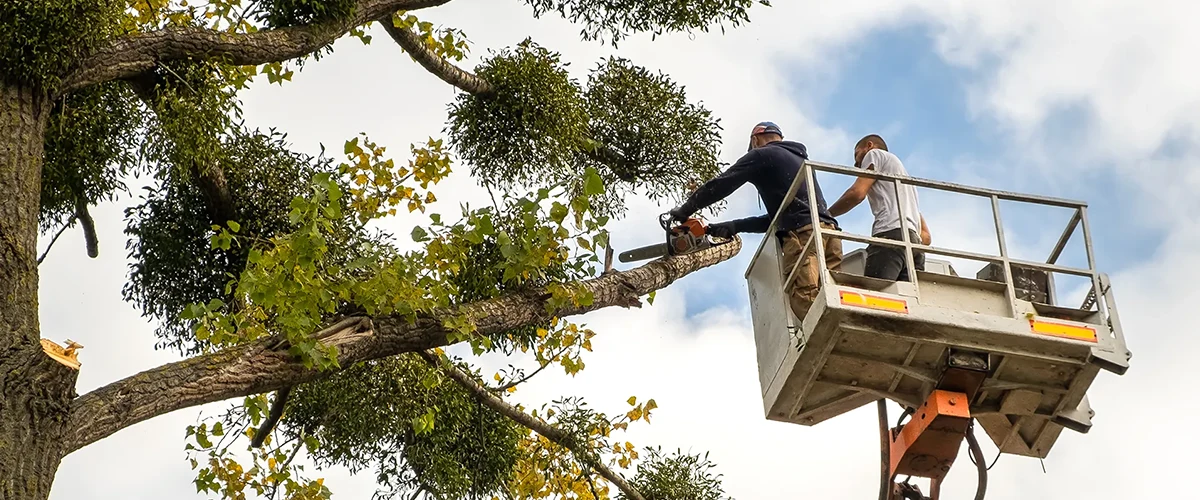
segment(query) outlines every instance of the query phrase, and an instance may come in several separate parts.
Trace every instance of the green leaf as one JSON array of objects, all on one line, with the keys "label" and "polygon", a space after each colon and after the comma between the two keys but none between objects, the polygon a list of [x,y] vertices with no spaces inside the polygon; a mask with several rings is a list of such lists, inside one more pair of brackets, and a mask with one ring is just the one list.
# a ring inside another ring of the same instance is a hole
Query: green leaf
[{"label": "green leaf", "polygon": [[204,425],[201,425],[197,431],[195,436],[198,444],[203,448],[212,448],[212,443],[208,438],[206,430]]},{"label": "green leaf", "polygon": [[550,216],[553,221],[558,224],[561,224],[569,212],[568,208],[560,202],[555,201],[550,211]]},{"label": "green leaf", "polygon": [[418,242],[422,242],[428,240],[428,234],[424,228],[420,226],[414,226],[411,234],[413,241]]},{"label": "green leaf", "polygon": [[436,372],[430,371],[425,376],[421,378],[421,382],[422,386],[426,389],[432,389],[438,386],[440,382],[437,376],[436,377]]},{"label": "green leaf", "polygon": [[592,305],[594,301],[594,295],[590,289],[584,289],[577,295],[576,299],[581,306],[587,307]]},{"label": "green leaf", "polygon": [[602,180],[599,176],[595,168],[591,167],[586,168],[585,178],[584,193],[588,196],[593,196],[601,194],[604,190],[604,184]]},{"label": "green leaf", "polygon": [[648,298],[647,301],[649,305],[653,305],[657,291],[655,290],[656,291],[652,291],[648,294]]},{"label": "green leaf", "polygon": [[228,227],[235,233],[239,232],[240,230],[240,224],[237,222],[232,220],[228,220],[227,223]]}]

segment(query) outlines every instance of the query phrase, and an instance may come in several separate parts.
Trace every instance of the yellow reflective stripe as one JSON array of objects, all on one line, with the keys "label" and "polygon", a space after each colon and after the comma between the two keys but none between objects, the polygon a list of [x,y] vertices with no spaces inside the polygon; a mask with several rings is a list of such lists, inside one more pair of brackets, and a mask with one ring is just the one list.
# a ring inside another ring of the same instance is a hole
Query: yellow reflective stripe
[{"label": "yellow reflective stripe", "polygon": [[1095,328],[1079,325],[1075,325],[1053,322],[1037,319],[1030,319],[1031,330],[1036,333],[1053,336],[1093,342],[1098,342],[1098,339]]},{"label": "yellow reflective stripe", "polygon": [[845,290],[840,290],[841,304],[890,311],[905,314],[909,313],[906,300],[895,299],[857,292]]}]

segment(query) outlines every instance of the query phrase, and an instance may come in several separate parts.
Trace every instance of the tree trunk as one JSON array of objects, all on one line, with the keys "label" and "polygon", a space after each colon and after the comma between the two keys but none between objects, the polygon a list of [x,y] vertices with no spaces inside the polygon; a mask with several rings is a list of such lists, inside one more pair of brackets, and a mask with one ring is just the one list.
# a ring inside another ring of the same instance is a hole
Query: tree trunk
[{"label": "tree trunk", "polygon": [[0,194],[0,305],[0,499],[46,499],[62,456],[62,437],[70,412],[77,372],[47,356],[41,349],[38,319],[38,271],[36,259],[44,132],[50,103],[43,93],[35,89],[0,83]]}]

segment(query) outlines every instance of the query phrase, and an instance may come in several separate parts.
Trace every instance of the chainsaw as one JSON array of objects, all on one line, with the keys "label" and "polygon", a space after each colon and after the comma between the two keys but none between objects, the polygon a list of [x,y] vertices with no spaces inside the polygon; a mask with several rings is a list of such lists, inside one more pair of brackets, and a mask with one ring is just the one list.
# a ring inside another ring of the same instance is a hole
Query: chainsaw
[{"label": "chainsaw", "polygon": [[656,258],[669,255],[676,256],[689,254],[732,241],[732,239],[719,242],[707,234],[707,225],[701,218],[691,217],[677,226],[672,226],[673,219],[668,212],[659,216],[660,224],[666,232],[666,242],[634,249],[623,252],[619,255],[619,262],[630,262]]}]

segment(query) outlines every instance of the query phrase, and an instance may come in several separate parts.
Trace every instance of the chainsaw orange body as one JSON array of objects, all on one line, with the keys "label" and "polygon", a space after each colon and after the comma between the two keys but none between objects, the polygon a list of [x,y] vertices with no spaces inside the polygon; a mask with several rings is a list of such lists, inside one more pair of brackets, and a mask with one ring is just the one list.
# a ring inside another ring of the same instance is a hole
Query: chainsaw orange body
[{"label": "chainsaw orange body", "polygon": [[650,259],[669,255],[674,256],[690,254],[719,244],[712,239],[707,233],[707,225],[701,218],[691,217],[679,224],[672,226],[673,221],[668,214],[663,214],[660,218],[660,223],[666,232],[666,242],[662,244],[657,244],[626,251],[620,254],[619,259],[622,263]]}]

